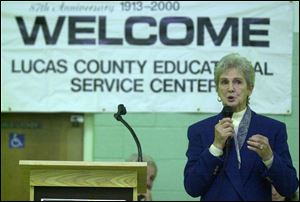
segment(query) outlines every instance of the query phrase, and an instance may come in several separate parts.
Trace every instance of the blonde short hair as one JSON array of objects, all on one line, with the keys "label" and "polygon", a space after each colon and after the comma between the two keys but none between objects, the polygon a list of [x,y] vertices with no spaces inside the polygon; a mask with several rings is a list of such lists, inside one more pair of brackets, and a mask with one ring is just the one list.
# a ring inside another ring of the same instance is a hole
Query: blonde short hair
[{"label": "blonde short hair", "polygon": [[255,71],[251,63],[247,58],[243,57],[237,53],[233,53],[226,55],[221,58],[221,59],[215,67],[214,72],[214,79],[217,91],[218,91],[218,87],[219,81],[221,74],[231,68],[235,68],[243,73],[244,76],[247,83],[248,88],[254,88],[255,78]]},{"label": "blonde short hair", "polygon": [[[158,172],[157,166],[154,160],[151,156],[143,154],[142,156],[143,160],[143,162],[147,162],[148,167],[149,166],[152,166],[154,168],[155,172],[155,177],[157,174],[157,170]],[[128,162],[137,162],[138,160],[138,154],[135,153],[133,154],[127,159],[125,160]]]}]

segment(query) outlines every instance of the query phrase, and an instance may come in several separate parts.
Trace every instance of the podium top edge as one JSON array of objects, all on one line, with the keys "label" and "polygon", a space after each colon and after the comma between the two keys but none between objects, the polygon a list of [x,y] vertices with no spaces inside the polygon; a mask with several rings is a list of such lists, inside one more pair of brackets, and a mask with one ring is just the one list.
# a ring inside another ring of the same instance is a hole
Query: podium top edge
[{"label": "podium top edge", "polygon": [[20,160],[19,163],[20,166],[72,166],[70,167],[76,166],[95,167],[145,167],[147,166],[147,162],[107,162],[87,161],[59,161],[31,160]]}]

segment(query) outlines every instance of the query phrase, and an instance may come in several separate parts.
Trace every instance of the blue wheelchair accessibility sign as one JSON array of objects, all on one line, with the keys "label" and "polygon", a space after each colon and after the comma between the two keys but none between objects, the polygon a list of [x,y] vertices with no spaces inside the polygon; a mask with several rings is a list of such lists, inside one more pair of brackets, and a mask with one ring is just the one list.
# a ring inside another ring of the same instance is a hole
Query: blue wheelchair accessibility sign
[{"label": "blue wheelchair accessibility sign", "polygon": [[12,133],[10,133],[9,138],[9,148],[24,148],[24,143],[25,137],[24,139],[24,134]]}]

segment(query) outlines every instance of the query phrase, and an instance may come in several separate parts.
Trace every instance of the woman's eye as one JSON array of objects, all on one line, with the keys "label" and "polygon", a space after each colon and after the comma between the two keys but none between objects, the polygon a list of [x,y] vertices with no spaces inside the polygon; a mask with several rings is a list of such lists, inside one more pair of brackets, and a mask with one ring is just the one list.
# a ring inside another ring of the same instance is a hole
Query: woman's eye
[{"label": "woman's eye", "polygon": [[235,83],[238,84],[242,84],[242,81],[240,80],[236,80]]},{"label": "woman's eye", "polygon": [[222,79],[221,84],[227,84],[229,82],[227,80],[223,80]]}]

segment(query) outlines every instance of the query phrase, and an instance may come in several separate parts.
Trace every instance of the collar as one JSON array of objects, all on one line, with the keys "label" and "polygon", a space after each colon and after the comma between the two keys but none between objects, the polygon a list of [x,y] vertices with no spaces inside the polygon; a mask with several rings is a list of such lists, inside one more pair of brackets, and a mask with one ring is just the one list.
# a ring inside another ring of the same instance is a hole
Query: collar
[{"label": "collar", "polygon": [[247,106],[246,108],[239,112],[234,112],[232,118],[232,119],[239,122],[241,121],[247,109]]}]

